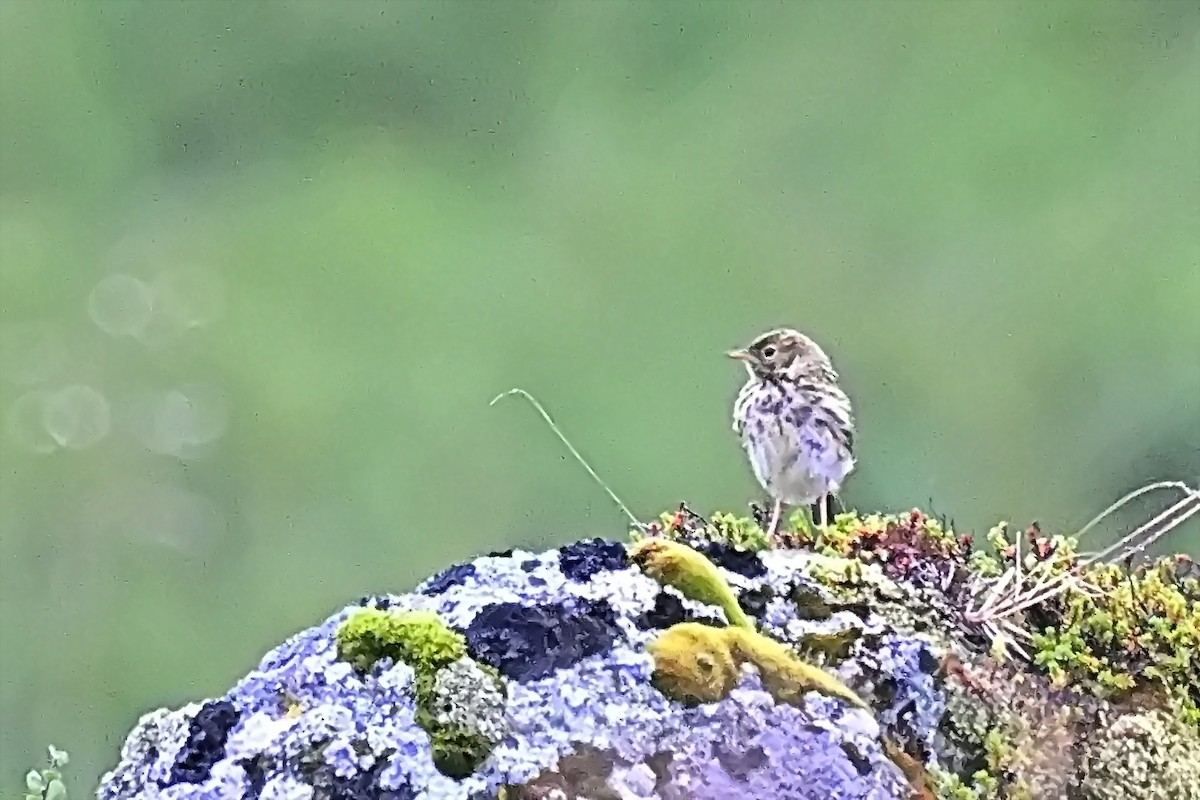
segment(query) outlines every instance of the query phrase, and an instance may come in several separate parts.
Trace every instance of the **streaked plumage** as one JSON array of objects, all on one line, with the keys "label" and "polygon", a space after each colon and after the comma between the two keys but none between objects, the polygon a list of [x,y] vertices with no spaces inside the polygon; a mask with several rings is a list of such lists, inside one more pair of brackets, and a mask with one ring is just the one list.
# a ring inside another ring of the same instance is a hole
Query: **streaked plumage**
[{"label": "streaked plumage", "polygon": [[730,357],[743,361],[750,376],[734,403],[732,428],[739,435],[756,478],[775,502],[769,533],[775,534],[784,505],[810,505],[824,499],[836,494],[855,464],[853,453],[854,422],[850,400],[838,384],[838,376],[825,352],[808,337],[792,329],[777,329],[761,335],[747,347],[727,353]]}]

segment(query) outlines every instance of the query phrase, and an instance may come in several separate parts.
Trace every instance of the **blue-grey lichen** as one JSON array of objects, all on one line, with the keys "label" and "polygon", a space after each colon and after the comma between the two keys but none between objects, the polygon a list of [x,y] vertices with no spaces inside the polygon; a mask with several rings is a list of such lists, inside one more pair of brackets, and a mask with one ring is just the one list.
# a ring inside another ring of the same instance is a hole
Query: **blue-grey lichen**
[{"label": "blue-grey lichen", "polygon": [[[329,799],[532,800],[549,796],[665,800],[771,797],[783,800],[934,797],[956,800],[1077,796],[1082,800],[1196,800],[1197,727],[1189,715],[1195,663],[1185,657],[1195,610],[1195,582],[1185,563],[1093,578],[1111,597],[1056,596],[1023,609],[1019,622],[1036,635],[1032,659],[997,658],[988,635],[964,615],[980,578],[1007,570],[1005,553],[984,554],[925,514],[839,516],[834,526],[788,539],[796,548],[767,548],[753,520],[714,516],[711,523],[681,509],[635,546],[594,538],[543,553],[499,552],[445,570],[408,594],[368,598],[280,645],[222,697],[143,717],[98,791],[99,800]],[[1135,658],[1122,664],[1112,654],[1132,645]]]}]

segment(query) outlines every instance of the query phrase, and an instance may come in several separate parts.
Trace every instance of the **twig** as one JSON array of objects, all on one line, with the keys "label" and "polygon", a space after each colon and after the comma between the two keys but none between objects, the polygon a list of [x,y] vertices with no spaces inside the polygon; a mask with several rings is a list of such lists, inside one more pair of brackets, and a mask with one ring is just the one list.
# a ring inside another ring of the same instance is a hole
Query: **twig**
[{"label": "twig", "polygon": [[575,459],[587,472],[629,519],[636,528],[644,531],[645,527],[588,463],[568,439],[551,417],[542,404],[526,390],[519,388],[514,388],[495,396],[488,405],[494,405],[502,398],[513,395],[519,395],[525,398],[533,407]]}]

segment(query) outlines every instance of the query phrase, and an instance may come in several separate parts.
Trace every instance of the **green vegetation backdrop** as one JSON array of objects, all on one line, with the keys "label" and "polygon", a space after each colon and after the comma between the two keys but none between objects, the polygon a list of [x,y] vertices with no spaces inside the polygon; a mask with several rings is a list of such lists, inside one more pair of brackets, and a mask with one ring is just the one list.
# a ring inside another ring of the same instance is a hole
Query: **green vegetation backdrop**
[{"label": "green vegetation backdrop", "polygon": [[[524,404],[487,402],[515,384],[536,393],[628,503],[647,516],[687,498],[698,510],[744,508],[757,492],[728,426],[728,409],[743,375],[721,352],[780,322],[807,329],[832,353],[861,412],[861,465],[844,496],[865,509],[928,506],[977,531],[1003,518],[1059,530],[1079,525],[1126,490],[1155,478],[1200,476],[1200,235],[1200,14],[1195,3],[842,2],[780,3],[58,2],[0,0],[0,402],[3,463],[0,514],[0,784],[13,790],[51,741],[70,750],[79,793],[114,759],[122,736],[144,710],[220,693],[272,645],[363,593],[406,589],[439,566],[495,548],[547,546],[585,535],[622,535],[624,521]],[[1200,529],[1192,523],[1162,547],[1197,552]]]}]

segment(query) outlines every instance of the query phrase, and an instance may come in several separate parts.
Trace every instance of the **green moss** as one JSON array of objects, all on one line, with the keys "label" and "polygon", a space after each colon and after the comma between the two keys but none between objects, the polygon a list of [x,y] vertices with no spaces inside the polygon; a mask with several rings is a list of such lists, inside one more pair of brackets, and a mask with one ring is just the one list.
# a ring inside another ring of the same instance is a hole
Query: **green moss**
[{"label": "green moss", "polygon": [[938,800],[1031,800],[1031,793],[1019,781],[1003,780],[998,776],[1011,776],[1020,770],[1020,754],[1010,739],[998,729],[991,729],[984,736],[982,744],[987,767],[964,777],[936,768],[930,770],[931,781]]},{"label": "green moss", "polygon": [[816,588],[802,584],[798,584],[793,587],[788,596],[794,606],[797,617],[802,620],[824,620],[830,618],[837,609]]},{"label": "green moss", "polygon": [[701,553],[683,543],[661,538],[647,538],[635,544],[630,553],[630,558],[646,574],[661,584],[673,586],[689,599],[719,607],[723,610],[729,623],[752,630],[755,624],[739,606],[736,596],[715,565]]},{"label": "green moss", "polygon": [[465,637],[449,629],[435,613],[420,611],[394,612],[378,609],[362,609],[349,617],[339,628],[336,635],[339,658],[350,663],[361,672],[369,671],[378,660],[385,657],[406,663],[419,673],[433,673],[467,654]]},{"label": "green moss", "polygon": [[733,546],[753,551],[768,549],[770,544],[765,532],[752,518],[738,516],[726,513],[717,513],[712,516],[711,525],[713,532],[713,540],[727,543]]},{"label": "green moss", "polygon": [[[435,613],[420,611],[396,612],[378,609],[363,609],[353,614],[339,626],[336,636],[339,658],[350,663],[361,672],[368,672],[382,657],[405,663],[414,670],[414,694],[416,701],[416,721],[430,735],[434,761],[441,772],[449,777],[461,778],[470,774],[487,758],[499,737],[484,720],[474,718],[468,707],[490,693],[503,698],[505,690],[504,682],[494,669],[469,660],[465,637],[450,629]],[[456,705],[468,710],[456,718],[447,716],[446,709]]]},{"label": "green moss", "polygon": [[434,723],[418,714],[417,721],[430,733],[432,756],[435,764],[441,772],[447,776],[459,779],[469,776],[490,754],[493,744],[479,736],[474,732]]},{"label": "green moss", "polygon": [[1087,745],[1083,758],[1081,788],[1088,800],[1177,800],[1200,797],[1200,732],[1160,709],[1115,715],[1096,726],[1094,735]]},{"label": "green moss", "polygon": [[929,772],[938,800],[997,800],[1001,798],[999,781],[988,771],[980,770],[965,779],[953,773],[934,767]]},{"label": "green moss", "polygon": [[1057,688],[1046,677],[1024,665],[998,661],[977,654],[964,661],[952,656],[943,659],[941,674],[947,707],[939,728],[944,740],[953,746],[953,764],[972,763],[971,769],[982,769],[973,776],[960,775],[962,784],[982,798],[1065,797],[1071,792],[1079,774],[1079,756],[1097,722],[1097,714],[1104,702],[1073,688]]},{"label": "green moss", "polygon": [[852,626],[840,631],[828,633],[812,633],[801,635],[797,643],[801,651],[819,656],[823,663],[836,665],[849,658],[854,645],[861,637],[863,632],[861,628]]},{"label": "green moss", "polygon": [[826,561],[813,564],[808,571],[810,575],[824,585],[830,588],[853,589],[864,584],[863,567],[861,562],[851,558],[831,556]]},{"label": "green moss", "polygon": [[945,528],[939,520],[914,509],[906,514],[874,514],[861,516],[856,513],[844,513],[835,516],[833,524],[821,529],[814,550],[825,555],[853,558],[867,562],[877,562],[888,565],[890,574],[904,574],[908,569],[925,561],[951,561],[964,564],[970,551],[970,538],[959,538],[953,531]]}]

